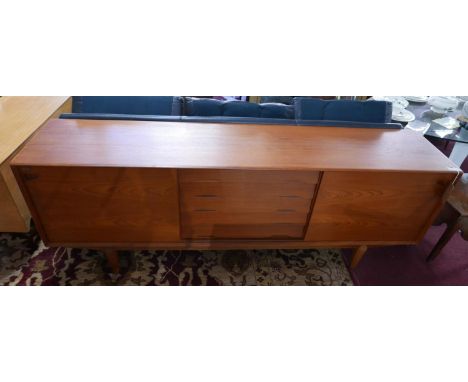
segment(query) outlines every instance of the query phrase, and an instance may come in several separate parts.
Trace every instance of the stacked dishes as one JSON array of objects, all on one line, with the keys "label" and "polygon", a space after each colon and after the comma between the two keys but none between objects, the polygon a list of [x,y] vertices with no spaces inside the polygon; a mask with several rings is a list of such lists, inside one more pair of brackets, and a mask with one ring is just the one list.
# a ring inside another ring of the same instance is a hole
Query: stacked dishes
[{"label": "stacked dishes", "polygon": [[416,103],[425,103],[428,101],[429,97],[427,96],[404,96],[404,98],[408,101]]},{"label": "stacked dishes", "polygon": [[456,109],[459,103],[459,101],[456,97],[448,96],[431,96],[428,102],[430,106],[431,104],[431,110],[436,113],[439,114],[445,114],[450,111],[452,111]]},{"label": "stacked dishes", "polygon": [[409,104],[408,100],[401,96],[373,96],[372,99],[379,101],[386,101],[392,103],[392,120],[399,122],[410,122],[415,119],[415,115],[410,111],[405,109]]}]

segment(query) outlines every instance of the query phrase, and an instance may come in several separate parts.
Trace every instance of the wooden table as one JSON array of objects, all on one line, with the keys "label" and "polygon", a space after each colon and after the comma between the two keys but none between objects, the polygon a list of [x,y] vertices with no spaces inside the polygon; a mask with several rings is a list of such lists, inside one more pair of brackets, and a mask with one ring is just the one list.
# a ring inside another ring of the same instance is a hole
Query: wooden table
[{"label": "wooden table", "polygon": [[71,97],[0,97],[0,232],[28,232],[30,222],[30,214],[9,165],[11,158],[29,137],[50,118],[56,117],[63,112],[71,112]]},{"label": "wooden table", "polygon": [[11,163],[41,235],[47,245],[98,248],[128,249],[137,248],[186,249],[350,247],[356,248],[353,265],[357,264],[368,246],[418,243],[439,211],[460,170],[419,134],[405,130],[295,126],[124,121],[51,120],[29,141]]}]

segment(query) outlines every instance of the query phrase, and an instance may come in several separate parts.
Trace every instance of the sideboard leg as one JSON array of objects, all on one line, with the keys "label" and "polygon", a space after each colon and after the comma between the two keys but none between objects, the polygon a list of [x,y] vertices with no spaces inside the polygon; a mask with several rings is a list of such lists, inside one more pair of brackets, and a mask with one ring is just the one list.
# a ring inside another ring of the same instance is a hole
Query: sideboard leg
[{"label": "sideboard leg", "polygon": [[355,268],[359,263],[363,257],[367,250],[367,246],[363,245],[356,248],[355,248],[351,262],[351,268]]},{"label": "sideboard leg", "polygon": [[106,258],[108,264],[113,274],[119,274],[120,272],[120,268],[119,255],[117,250],[111,249],[104,249],[103,252]]}]

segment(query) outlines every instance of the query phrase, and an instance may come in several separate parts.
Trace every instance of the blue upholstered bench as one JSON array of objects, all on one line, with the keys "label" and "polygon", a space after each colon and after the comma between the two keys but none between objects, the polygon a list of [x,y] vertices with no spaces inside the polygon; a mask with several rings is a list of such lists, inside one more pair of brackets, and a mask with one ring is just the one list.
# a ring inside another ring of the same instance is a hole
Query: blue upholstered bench
[{"label": "blue upholstered bench", "polygon": [[291,120],[295,118],[294,106],[277,103],[268,103],[260,104],[241,101],[223,101],[212,99],[200,99],[187,97],[184,101],[184,116],[211,117],[240,117],[263,118],[286,119]]},{"label": "blue upholstered bench", "polygon": [[293,105],[287,105],[276,103],[257,104],[241,101],[222,101],[213,99],[172,97],[73,97],[73,113],[62,114],[60,118],[76,119],[131,120],[229,123],[260,124],[304,125],[323,126],[350,127],[386,128],[401,129],[401,124],[390,123],[391,117],[391,104],[383,101],[328,101],[306,98],[296,98]]}]

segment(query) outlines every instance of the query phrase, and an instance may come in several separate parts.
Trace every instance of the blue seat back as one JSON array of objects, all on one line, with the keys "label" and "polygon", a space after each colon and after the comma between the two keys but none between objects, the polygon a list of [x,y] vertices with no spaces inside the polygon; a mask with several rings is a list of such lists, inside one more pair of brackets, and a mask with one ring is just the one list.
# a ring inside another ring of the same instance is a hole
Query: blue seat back
[{"label": "blue seat back", "polygon": [[184,116],[211,117],[217,116],[232,117],[270,118],[281,119],[294,119],[294,106],[275,103],[269,103],[259,104],[242,101],[222,101],[213,99],[191,98],[186,98],[184,105]]},{"label": "blue seat back", "polygon": [[181,115],[182,107],[181,98],[172,96],[73,96],[73,102],[72,109],[74,113],[98,113],[121,114],[152,115]]},{"label": "blue seat back", "polygon": [[295,116],[297,120],[317,120],[344,121],[359,122],[382,123],[387,123],[391,122],[392,105],[388,102],[382,101],[371,101],[335,100],[325,100],[302,98],[295,98]]}]

